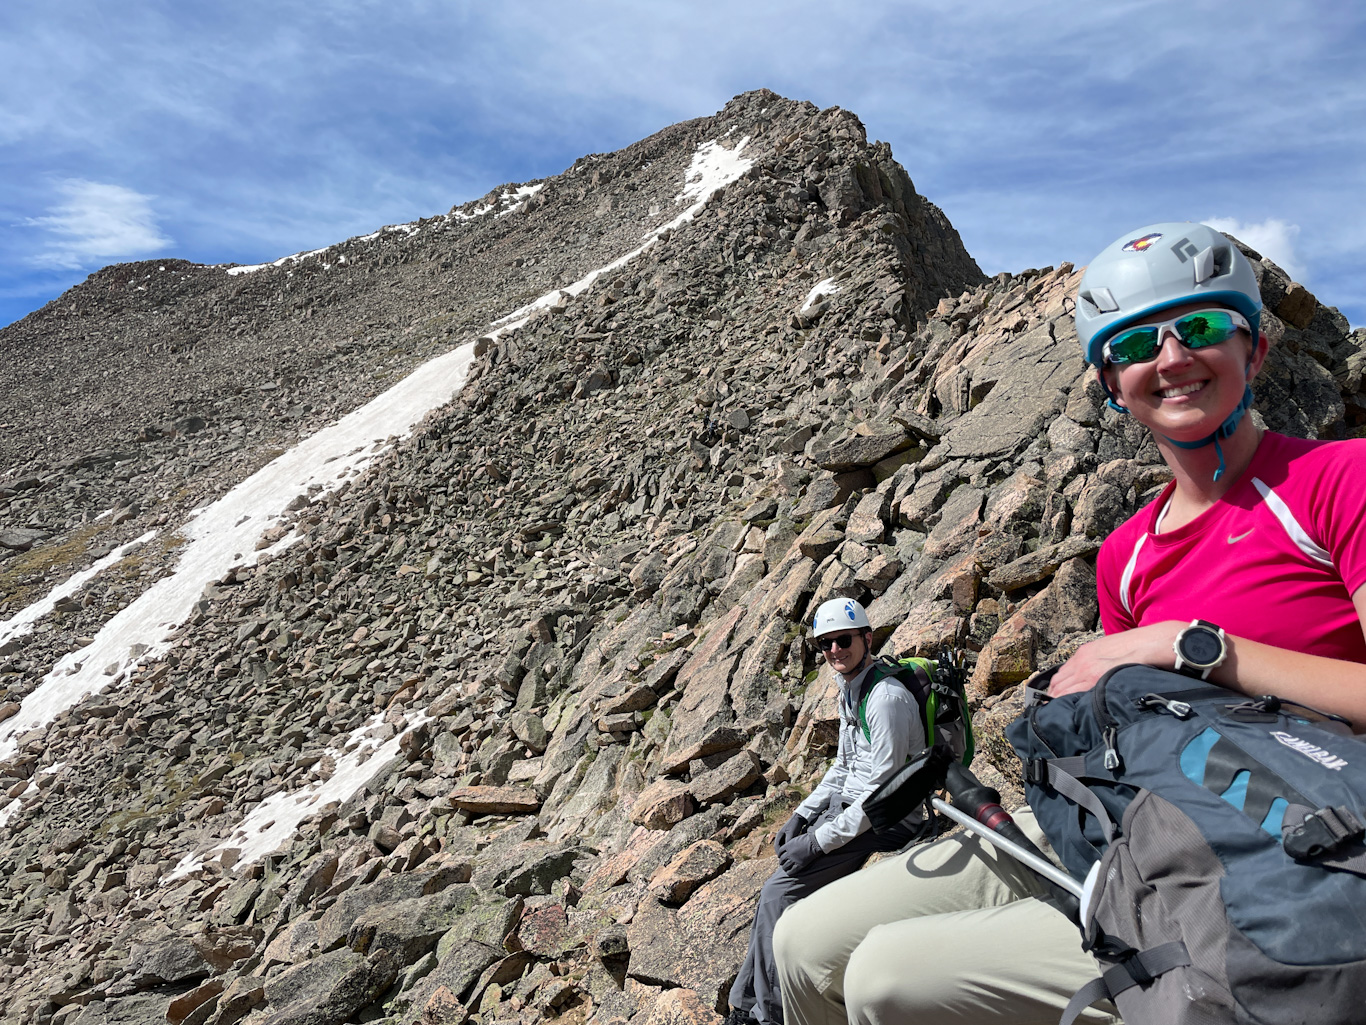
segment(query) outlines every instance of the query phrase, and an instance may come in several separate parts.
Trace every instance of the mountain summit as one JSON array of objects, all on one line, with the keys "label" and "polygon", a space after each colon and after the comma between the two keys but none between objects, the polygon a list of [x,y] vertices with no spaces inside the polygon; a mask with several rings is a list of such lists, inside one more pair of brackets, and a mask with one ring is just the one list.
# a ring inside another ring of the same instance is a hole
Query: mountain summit
[{"label": "mountain summit", "polygon": [[[833,753],[838,720],[832,685],[801,641],[811,610],[835,594],[863,600],[885,652],[969,651],[982,776],[1009,791],[1015,769],[998,731],[1019,706],[1019,682],[1095,634],[1094,555],[1104,534],[1162,487],[1167,472],[1143,431],[1109,412],[1081,361],[1070,318],[1077,273],[1068,265],[984,278],[946,219],[853,115],[760,92],[542,181],[504,186],[447,213],[257,267],[204,267],[166,260],[108,267],[0,335],[0,877],[0,980],[8,1023],[214,1023],[715,1021],[744,950],[753,897],[769,871],[772,832]],[[1274,347],[1254,414],[1289,434],[1341,437],[1366,425],[1361,332],[1253,252]]]}]

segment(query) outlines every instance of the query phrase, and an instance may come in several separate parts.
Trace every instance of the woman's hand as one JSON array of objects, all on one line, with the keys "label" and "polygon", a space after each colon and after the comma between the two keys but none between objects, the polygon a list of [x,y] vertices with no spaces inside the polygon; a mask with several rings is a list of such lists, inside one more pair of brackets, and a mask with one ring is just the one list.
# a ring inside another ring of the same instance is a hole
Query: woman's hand
[{"label": "woman's hand", "polygon": [[1130,663],[1140,663],[1168,669],[1173,668],[1175,663],[1174,643],[1177,634],[1187,624],[1177,621],[1166,621],[1110,635],[1085,643],[1057,670],[1049,685],[1048,692],[1052,697],[1091,689],[1105,673],[1119,665]]}]

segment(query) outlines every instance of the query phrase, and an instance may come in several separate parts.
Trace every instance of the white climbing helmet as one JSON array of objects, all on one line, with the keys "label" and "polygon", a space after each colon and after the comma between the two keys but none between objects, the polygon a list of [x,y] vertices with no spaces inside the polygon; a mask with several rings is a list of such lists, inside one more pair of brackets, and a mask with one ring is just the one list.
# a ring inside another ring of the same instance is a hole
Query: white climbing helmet
[{"label": "white climbing helmet", "polygon": [[1089,265],[1079,285],[1074,320],[1085,360],[1100,367],[1104,343],[1125,326],[1148,315],[1192,301],[1208,301],[1236,309],[1249,320],[1254,341],[1258,335],[1262,304],[1255,273],[1249,261],[1226,236],[1202,223],[1174,222],[1150,225],[1125,234],[1102,251]]},{"label": "white climbing helmet", "polygon": [[817,609],[812,626],[812,636],[817,637],[844,630],[857,629],[871,629],[865,608],[856,600],[842,597],[828,600]]}]

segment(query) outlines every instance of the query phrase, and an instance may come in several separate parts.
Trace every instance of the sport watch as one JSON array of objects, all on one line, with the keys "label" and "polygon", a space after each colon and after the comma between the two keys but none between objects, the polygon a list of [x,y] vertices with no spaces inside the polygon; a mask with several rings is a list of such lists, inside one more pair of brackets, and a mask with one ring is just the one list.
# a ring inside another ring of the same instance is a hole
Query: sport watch
[{"label": "sport watch", "polygon": [[1228,653],[1224,630],[1211,622],[1195,619],[1178,633],[1172,647],[1176,656],[1174,670],[1189,676],[1207,680],[1211,672],[1225,661]]}]

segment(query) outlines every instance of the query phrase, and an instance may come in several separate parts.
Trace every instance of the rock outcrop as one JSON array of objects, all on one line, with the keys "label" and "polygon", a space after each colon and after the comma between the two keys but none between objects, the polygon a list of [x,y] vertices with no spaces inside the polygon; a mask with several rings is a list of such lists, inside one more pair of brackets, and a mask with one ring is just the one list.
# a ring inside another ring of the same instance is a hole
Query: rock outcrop
[{"label": "rock outcrop", "polygon": [[[672,201],[693,153],[706,141],[743,149],[751,168],[650,248],[496,338],[480,340],[466,388],[353,482],[290,510],[299,542],[211,584],[170,650],[23,737],[0,771],[9,822],[0,836],[0,1022],[338,1023],[343,1022],[715,1022],[744,949],[755,894],[771,867],[771,833],[833,753],[838,718],[831,686],[801,642],[801,626],[817,603],[837,594],[864,600],[885,651],[969,650],[982,775],[1009,790],[1016,770],[999,730],[1018,707],[1020,681],[1095,635],[1094,555],[1107,532],[1157,492],[1167,472],[1142,429],[1108,411],[1080,359],[1070,317],[1078,271],[1067,265],[984,280],[947,221],[853,116],[756,92],[612,155],[586,158],[522,202],[431,230],[387,233],[246,275],[153,263],[111,268],[0,336],[23,440],[8,439],[0,498],[0,595],[6,615],[155,522],[171,527],[302,431],[357,403],[378,383],[530,300],[623,256]],[[1361,433],[1363,335],[1252,252],[1261,276],[1273,349],[1254,414],[1278,430],[1315,437]],[[98,576],[3,652],[0,700],[19,706],[49,670],[177,560],[173,544]],[[320,791],[363,739],[393,753],[348,800],[313,805],[300,830],[263,858],[244,857],[252,811]],[[69,377],[77,413],[53,415],[42,365],[126,369],[123,380]],[[185,361],[139,392],[138,350],[184,337]],[[282,344],[303,362],[285,374]]]}]

